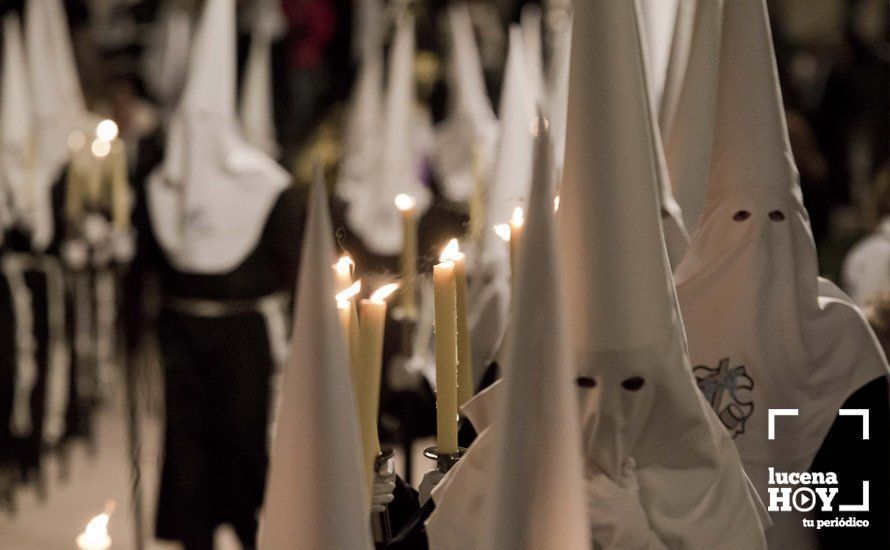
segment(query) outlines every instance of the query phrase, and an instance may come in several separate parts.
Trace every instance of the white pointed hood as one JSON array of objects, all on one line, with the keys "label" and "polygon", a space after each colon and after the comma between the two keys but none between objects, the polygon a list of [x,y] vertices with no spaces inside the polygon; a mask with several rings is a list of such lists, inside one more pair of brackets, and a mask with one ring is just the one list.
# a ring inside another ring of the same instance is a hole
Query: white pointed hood
[{"label": "white pointed hood", "polygon": [[0,201],[4,201],[0,208],[4,210],[0,225],[0,231],[19,221],[28,221],[31,216],[31,201],[29,197],[34,183],[34,123],[30,90],[28,86],[28,72],[19,19],[16,15],[10,14],[4,18],[2,88],[0,92],[0,169]]},{"label": "white pointed hood", "polygon": [[[382,122],[384,62],[383,58],[382,23],[379,17],[373,17],[369,20],[362,18],[360,40],[360,65],[353,91],[341,140],[342,148],[341,160],[338,169],[338,179],[335,189],[338,197],[348,203],[360,197],[367,187],[372,186],[379,176],[379,161],[382,148],[379,137]],[[362,12],[369,16],[383,10],[378,0],[363,0],[360,4]]]},{"label": "white pointed hood", "polygon": [[384,112],[382,146],[376,180],[370,185],[363,185],[360,196],[351,202],[347,211],[347,222],[371,252],[381,255],[395,255],[401,251],[403,244],[403,223],[401,213],[394,207],[394,198],[403,192],[414,198],[419,212],[424,212],[429,205],[430,193],[419,177],[422,159],[416,138],[415,87],[414,82],[415,24],[413,15],[407,11],[399,15],[389,59],[389,71]]},{"label": "white pointed hood", "polygon": [[642,29],[645,37],[644,46],[648,61],[648,82],[652,101],[657,111],[662,99],[672,41],[676,24],[679,5],[682,0],[641,0]]},{"label": "white pointed hood", "polygon": [[192,47],[188,77],[181,101],[170,122],[164,162],[150,177],[148,185],[148,205],[153,230],[167,258],[175,268],[184,272],[210,274],[227,272],[238,266],[256,247],[270,211],[280,193],[288,185],[290,177],[276,162],[243,140],[235,113],[235,0],[208,0]]},{"label": "white pointed hood", "polygon": [[273,158],[277,156],[279,149],[275,133],[272,82],[272,63],[271,50],[274,39],[279,36],[286,26],[279,2],[264,0],[257,12],[252,31],[249,51],[244,71],[239,112],[245,139],[252,145]]},{"label": "white pointed hood", "polygon": [[[535,101],[527,74],[521,29],[515,25],[510,28],[509,39],[509,48],[503,81],[500,104],[501,133],[496,162],[487,200],[488,227],[508,222],[516,206],[523,206],[529,192],[531,180],[533,141],[532,126],[535,115]],[[486,235],[492,235],[492,231],[486,231]]]},{"label": "white pointed hood", "polygon": [[493,475],[484,548],[527,550],[551,548],[567,549],[589,549],[589,531],[585,508],[577,396],[574,367],[568,347],[564,307],[560,290],[560,266],[557,260],[554,234],[552,180],[552,145],[547,131],[542,125],[535,155],[535,170],[513,308],[514,322],[508,349],[499,412],[497,417]]},{"label": "white pointed hood", "polygon": [[[816,252],[789,143],[765,0],[733,0],[724,4],[714,148],[706,201],[700,226],[681,265],[677,268],[677,289],[689,339],[690,356],[699,385],[734,438],[748,472],[761,495],[765,498],[769,466],[781,471],[806,472],[837,415],[838,409],[853,392],[872,380],[887,374],[886,361],[875,337],[857,307],[830,282],[819,279]],[[769,533],[771,547],[806,548],[799,537],[813,534],[802,527],[798,513],[777,514],[777,524]],[[800,415],[782,418],[774,441],[767,440],[769,408],[797,408]]]},{"label": "white pointed hood", "polygon": [[449,68],[450,112],[448,118],[440,124],[437,130],[437,142],[433,159],[443,187],[443,194],[452,201],[467,201],[476,190],[477,178],[487,180],[492,167],[498,132],[497,121],[485,88],[484,78],[469,8],[464,1],[448,6],[448,24],[451,41]]},{"label": "white pointed hood", "polygon": [[571,32],[572,22],[570,14],[561,17],[555,29],[551,59],[548,75],[546,91],[546,114],[549,122],[553,145],[556,173],[561,173],[564,161],[566,123],[571,43]]},{"label": "white pointed hood", "polygon": [[[597,531],[598,536],[629,530],[672,548],[765,549],[761,523],[737,452],[695,385],[685,350],[684,331],[677,307],[659,216],[657,185],[657,127],[653,123],[639,31],[638,5],[635,0],[617,0],[608,2],[583,2],[575,4],[566,158],[558,217],[565,292],[574,305],[570,310],[569,331],[579,376],[595,379],[599,392],[597,415],[585,418],[582,427],[587,469],[593,484],[613,486],[644,515],[647,526],[622,524],[631,520],[618,515],[613,526]],[[616,501],[592,501],[591,521],[597,523]],[[606,547],[614,547],[606,537],[599,541]],[[582,399],[582,411],[591,409]]]},{"label": "white pointed hood", "polygon": [[668,68],[659,118],[667,163],[674,196],[681,210],[685,226],[692,235],[697,229],[704,204],[713,147],[714,123],[724,0],[681,0]]},{"label": "white pointed hood", "polygon": [[271,448],[269,469],[259,535],[259,548],[273,550],[292,548],[299,540],[299,548],[308,550],[355,549],[372,549],[369,525],[369,511],[358,424],[343,333],[339,324],[334,296],[336,292],[330,268],[335,253],[326,192],[321,173],[318,169],[311,194],[298,283],[294,335],[290,357],[284,369],[275,434]]},{"label": "white pointed hood", "polygon": [[98,119],[87,113],[77,73],[66,16],[60,0],[27,1],[25,13],[25,37],[35,123],[34,174],[30,225],[32,244],[35,250],[42,251],[50,244],[55,229],[52,216],[51,189],[60,176],[69,154],[68,139],[72,131],[81,130],[89,134],[93,132]]},{"label": "white pointed hood", "polygon": [[520,15],[520,24],[523,46],[527,80],[534,102],[538,103],[543,99],[544,91],[543,53],[542,36],[542,14],[541,7],[534,3],[527,3],[522,9]]}]

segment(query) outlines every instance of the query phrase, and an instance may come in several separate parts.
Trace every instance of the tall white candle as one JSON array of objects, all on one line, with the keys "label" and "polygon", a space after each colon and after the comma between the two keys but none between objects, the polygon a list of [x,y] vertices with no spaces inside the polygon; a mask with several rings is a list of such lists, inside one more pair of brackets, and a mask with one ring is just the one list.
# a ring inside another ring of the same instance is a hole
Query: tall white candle
[{"label": "tall white candle", "polygon": [[457,350],[456,327],[456,297],[455,264],[451,261],[444,261],[434,266],[433,274],[434,286],[436,377],[437,427],[437,445],[439,453],[452,454],[457,453]]}]

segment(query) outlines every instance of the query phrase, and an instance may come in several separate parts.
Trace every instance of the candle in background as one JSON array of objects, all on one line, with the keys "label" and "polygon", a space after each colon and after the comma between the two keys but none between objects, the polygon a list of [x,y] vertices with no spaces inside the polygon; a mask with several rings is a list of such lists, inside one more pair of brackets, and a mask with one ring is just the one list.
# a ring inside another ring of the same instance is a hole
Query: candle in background
[{"label": "candle in background", "polygon": [[335,296],[341,325],[346,339],[349,359],[354,385],[356,384],[360,343],[359,321],[355,305],[353,298],[361,291],[361,281],[358,280],[348,288],[339,293]]},{"label": "candle in background", "polygon": [[338,261],[332,267],[334,272],[335,282],[335,287],[338,292],[342,292],[349,288],[353,283],[353,273],[355,264],[349,255],[345,254],[338,259]]},{"label": "candle in background", "polygon": [[79,534],[76,538],[76,543],[78,550],[107,550],[111,548],[112,541],[107,531],[107,526],[115,506],[114,501],[110,501],[106,506],[106,511],[90,520],[83,533]]},{"label": "candle in background", "polygon": [[457,450],[457,354],[455,262],[447,260],[433,267],[435,318],[436,391],[437,425],[437,446],[440,454],[455,454]]},{"label": "candle in background", "polygon": [[509,224],[510,230],[510,246],[511,268],[513,274],[517,274],[519,257],[521,247],[522,235],[524,231],[524,214],[522,208],[517,206],[514,210]]},{"label": "candle in background", "polygon": [[485,183],[482,171],[478,141],[472,149],[472,170],[474,185],[473,193],[470,199],[469,206],[469,220],[468,235],[473,241],[477,241],[481,237],[484,230],[485,220]]},{"label": "candle in background", "polygon": [[66,219],[69,224],[75,223],[80,219],[83,212],[83,169],[84,151],[86,144],[86,135],[81,130],[76,130],[69,134],[68,142],[69,150],[69,162],[66,174],[66,192],[65,207]]},{"label": "candle in background", "polygon": [[373,482],[373,464],[380,452],[377,424],[382,366],[383,341],[387,307],[385,299],[400,286],[396,282],[380,288],[372,294],[370,298],[361,300],[360,305],[360,353],[358,357],[357,377],[355,386],[359,409],[363,448],[369,484]]},{"label": "candle in background", "polygon": [[125,144],[119,137],[119,129],[116,123],[108,118],[98,123],[96,131],[97,139],[109,144],[108,164],[108,170],[110,177],[110,192],[112,219],[115,229],[121,232],[128,232],[130,225],[130,211],[131,201],[126,150]]},{"label": "candle in background", "polygon": [[403,216],[404,240],[403,249],[400,259],[400,266],[402,282],[402,288],[400,302],[403,317],[410,320],[415,320],[417,315],[416,300],[416,291],[417,241],[416,201],[408,194],[400,194],[395,197],[395,204]]},{"label": "candle in background", "polygon": [[456,293],[456,318],[457,340],[457,383],[458,407],[464,405],[474,395],[472,352],[468,316],[468,287],[465,256],[459,249],[459,243],[457,239],[451,239],[440,257],[440,261],[450,261],[454,263],[454,269]]},{"label": "candle in background", "polygon": [[111,151],[111,143],[101,138],[97,137],[91,141],[90,150],[93,156],[89,160],[88,166],[86,170],[86,192],[91,206],[95,206],[99,205],[102,198],[102,187],[106,165],[105,160],[109,155]]}]

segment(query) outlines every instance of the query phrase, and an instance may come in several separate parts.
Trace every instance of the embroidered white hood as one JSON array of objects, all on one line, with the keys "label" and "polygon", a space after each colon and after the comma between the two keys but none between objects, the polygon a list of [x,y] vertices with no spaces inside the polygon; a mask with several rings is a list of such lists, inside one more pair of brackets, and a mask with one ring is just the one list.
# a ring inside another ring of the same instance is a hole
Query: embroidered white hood
[{"label": "embroidered white hood", "polygon": [[170,122],[164,162],[150,177],[148,185],[148,205],[153,230],[164,253],[175,268],[190,273],[213,274],[228,272],[238,266],[257,246],[270,211],[280,193],[287,187],[290,177],[274,160],[247,143],[241,135],[235,111],[235,0],[208,0],[192,46],[188,77],[180,103]]},{"label": "embroidered white hood", "polygon": [[565,294],[570,301],[569,332],[579,376],[594,380],[600,390],[596,414],[582,423],[586,465],[592,484],[615,489],[613,501],[593,501],[592,523],[601,524],[612,504],[631,505],[649,525],[626,525],[630,518],[617,514],[614,525],[598,525],[594,537],[605,547],[625,547],[609,539],[609,534],[624,531],[647,535],[649,541],[670,548],[765,549],[762,525],[737,453],[729,437],[697,389],[686,354],[683,325],[678,310],[659,217],[657,131],[647,86],[639,28],[639,6],[635,0],[618,0],[607,2],[583,2],[575,4],[566,156],[558,221]]},{"label": "embroidered white hood", "polygon": [[273,41],[285,31],[286,25],[279,2],[268,0],[261,0],[261,4],[257,10],[251,36],[250,46],[244,72],[239,111],[244,136],[247,142],[273,158],[278,155],[279,147],[276,139],[274,119],[272,80],[272,60],[271,53]]},{"label": "embroidered white hood", "polygon": [[[765,0],[734,0],[724,4],[713,154],[703,216],[686,257],[676,271],[678,296],[686,324],[690,354],[699,385],[733,436],[746,468],[762,497],[766,499],[767,469],[802,472],[808,469],[845,400],[865,383],[887,374],[887,363],[875,337],[857,307],[832,283],[819,279],[816,252],[789,143]],[[768,533],[771,546],[809,548],[798,536],[807,535],[797,514],[778,514],[776,526]],[[797,408],[798,416],[781,418],[774,441],[767,438],[769,408]]]}]

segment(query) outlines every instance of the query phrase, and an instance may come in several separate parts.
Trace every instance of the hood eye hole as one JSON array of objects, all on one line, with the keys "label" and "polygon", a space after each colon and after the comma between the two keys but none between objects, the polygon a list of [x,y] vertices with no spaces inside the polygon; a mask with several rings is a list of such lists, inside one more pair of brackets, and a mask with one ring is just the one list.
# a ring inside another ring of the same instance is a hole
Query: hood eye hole
[{"label": "hood eye hole", "polygon": [[665,208],[661,208],[660,211],[661,218],[665,219],[670,217],[670,213]]},{"label": "hood eye hole", "polygon": [[579,377],[575,380],[578,386],[584,388],[593,388],[597,385],[595,379],[588,377]]},{"label": "hood eye hole", "polygon": [[733,215],[733,220],[739,222],[746,220],[751,217],[751,213],[749,211],[745,210],[741,210],[737,212]]},{"label": "hood eye hole", "polygon": [[768,217],[773,221],[780,222],[778,221],[782,221],[785,219],[785,215],[779,210],[776,210],[769,212]]},{"label": "hood eye hole", "polygon": [[637,391],[642,388],[645,383],[644,379],[641,377],[633,377],[623,381],[621,385],[625,389],[631,391]]}]

